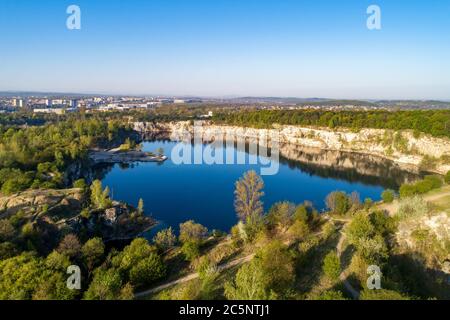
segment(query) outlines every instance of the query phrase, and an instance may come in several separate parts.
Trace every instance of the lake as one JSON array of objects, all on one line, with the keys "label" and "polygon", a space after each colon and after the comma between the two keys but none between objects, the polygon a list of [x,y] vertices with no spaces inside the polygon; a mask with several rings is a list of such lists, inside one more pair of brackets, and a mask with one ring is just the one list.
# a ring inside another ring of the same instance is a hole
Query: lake
[{"label": "lake", "polygon": [[[257,165],[199,165],[189,164],[177,165],[170,159],[171,151],[178,142],[166,141],[150,141],[143,143],[143,150],[152,152],[161,147],[169,158],[165,163],[140,163],[102,167],[102,180],[104,186],[109,186],[114,199],[124,201],[134,205],[142,198],[145,204],[145,213],[161,222],[152,232],[171,226],[177,231],[180,223],[193,219],[211,229],[217,229],[228,232],[237,221],[233,204],[235,183],[246,171],[253,170],[259,173],[261,168]],[[369,197],[377,201],[385,188],[397,188],[402,182],[415,179],[415,175],[401,170],[391,162],[377,158],[376,160],[367,156],[328,151],[317,151],[303,150],[296,147],[296,160],[280,159],[278,175],[262,176],[265,184],[263,201],[266,211],[278,201],[289,201],[297,204],[310,200],[319,211],[325,209],[324,199],[332,191],[340,190],[350,193],[354,191],[358,192],[362,200]],[[235,150],[237,154],[242,153],[248,157],[248,152]],[[187,148],[192,148],[192,144],[185,144]]]}]

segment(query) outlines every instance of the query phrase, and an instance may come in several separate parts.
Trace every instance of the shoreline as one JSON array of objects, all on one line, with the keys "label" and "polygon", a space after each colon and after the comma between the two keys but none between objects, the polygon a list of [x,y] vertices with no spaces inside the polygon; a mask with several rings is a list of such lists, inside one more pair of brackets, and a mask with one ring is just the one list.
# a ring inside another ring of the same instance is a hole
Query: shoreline
[{"label": "shoreline", "polygon": [[[332,130],[325,128],[314,128],[295,126],[282,126],[278,129],[260,129],[249,127],[241,127],[226,125],[219,125],[203,121],[196,129],[201,131],[195,133],[201,135],[204,141],[214,140],[216,137],[221,138],[225,135],[232,138],[236,141],[240,139],[255,140],[259,144],[263,143],[269,147],[271,142],[264,140],[271,137],[276,130],[280,137],[280,146],[287,145],[294,147],[305,147],[325,151],[332,151],[376,157],[391,161],[406,171],[417,173],[423,172],[444,175],[450,170],[450,164],[442,162],[440,158],[444,155],[450,155],[450,143],[447,139],[435,138],[424,135],[415,139],[409,131],[401,131],[397,132],[381,129],[362,129],[359,133],[344,129],[340,130]],[[150,123],[142,122],[134,122],[133,127],[136,132],[143,134],[165,133],[173,140],[178,140],[187,132],[192,133],[195,127],[189,122],[178,122]],[[393,141],[382,141],[385,135],[393,135],[400,134],[408,141],[408,153],[397,149]],[[427,157],[437,160],[433,167],[423,167],[423,163]],[[297,159],[286,157],[292,160]]]},{"label": "shoreline", "polygon": [[145,152],[136,150],[124,151],[120,151],[116,149],[112,149],[110,150],[91,150],[89,153],[89,159],[95,164],[110,164],[121,163],[144,162],[159,162],[161,163],[167,161],[168,157],[164,155],[155,155]]}]

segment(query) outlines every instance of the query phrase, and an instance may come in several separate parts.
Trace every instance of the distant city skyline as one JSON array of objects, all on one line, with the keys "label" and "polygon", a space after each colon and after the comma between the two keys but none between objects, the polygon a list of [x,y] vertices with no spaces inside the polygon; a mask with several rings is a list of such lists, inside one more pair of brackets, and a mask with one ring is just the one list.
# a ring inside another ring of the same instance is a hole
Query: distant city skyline
[{"label": "distant city skyline", "polygon": [[[110,1],[80,0],[64,1],[0,0],[0,91],[28,91],[81,94],[186,96],[219,98],[240,97],[280,97],[379,100],[450,100],[450,43],[447,39],[450,32],[450,1],[410,1],[364,0],[332,1],[218,0],[212,1],[194,0]],[[367,9],[373,3],[381,8],[382,30],[370,30],[366,27]],[[66,29],[67,7],[74,4],[81,8],[81,30]]]}]

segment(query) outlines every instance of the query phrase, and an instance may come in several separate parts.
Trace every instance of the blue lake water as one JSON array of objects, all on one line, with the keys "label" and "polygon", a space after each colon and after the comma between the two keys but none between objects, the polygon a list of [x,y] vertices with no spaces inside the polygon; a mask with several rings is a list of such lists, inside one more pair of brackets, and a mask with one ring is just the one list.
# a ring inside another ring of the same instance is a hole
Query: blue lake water
[{"label": "blue lake water", "polygon": [[[145,213],[162,222],[154,231],[170,226],[177,230],[179,224],[191,219],[204,225],[210,229],[217,229],[227,231],[237,222],[233,204],[235,182],[247,171],[252,169],[259,173],[261,168],[257,165],[175,165],[170,158],[171,151],[177,142],[160,141],[144,142],[144,151],[154,151],[160,148],[164,148],[164,154],[169,155],[169,160],[164,163],[138,163],[125,167],[121,165],[115,165],[109,168],[104,175],[103,186],[109,186],[113,194],[114,199],[125,201],[134,205],[142,198],[145,204]],[[311,201],[317,209],[321,210],[325,208],[324,199],[332,191],[340,190],[350,193],[357,190],[363,200],[368,197],[379,201],[381,193],[385,187],[383,180],[371,179],[356,175],[351,172],[347,174],[333,174],[333,169],[327,168],[325,174],[318,170],[309,170],[315,163],[298,165],[294,162],[281,161],[278,174],[271,176],[262,176],[265,184],[263,201],[266,211],[275,203],[281,201],[290,201],[294,203],[301,203],[306,200]]]}]

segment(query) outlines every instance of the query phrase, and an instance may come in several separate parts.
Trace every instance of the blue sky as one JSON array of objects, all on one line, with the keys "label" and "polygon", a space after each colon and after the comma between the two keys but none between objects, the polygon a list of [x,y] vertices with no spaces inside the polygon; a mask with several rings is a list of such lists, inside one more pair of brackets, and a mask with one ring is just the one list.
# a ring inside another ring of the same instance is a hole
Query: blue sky
[{"label": "blue sky", "polygon": [[[397,0],[276,0],[92,0],[86,1],[0,0],[0,90],[32,90],[43,91],[220,96],[277,96],[392,99],[450,99],[450,0],[413,1]],[[382,11],[382,30],[371,31],[366,28],[366,8],[372,4],[378,4]],[[66,27],[66,8],[72,4],[80,5],[82,29],[70,31]]]}]

